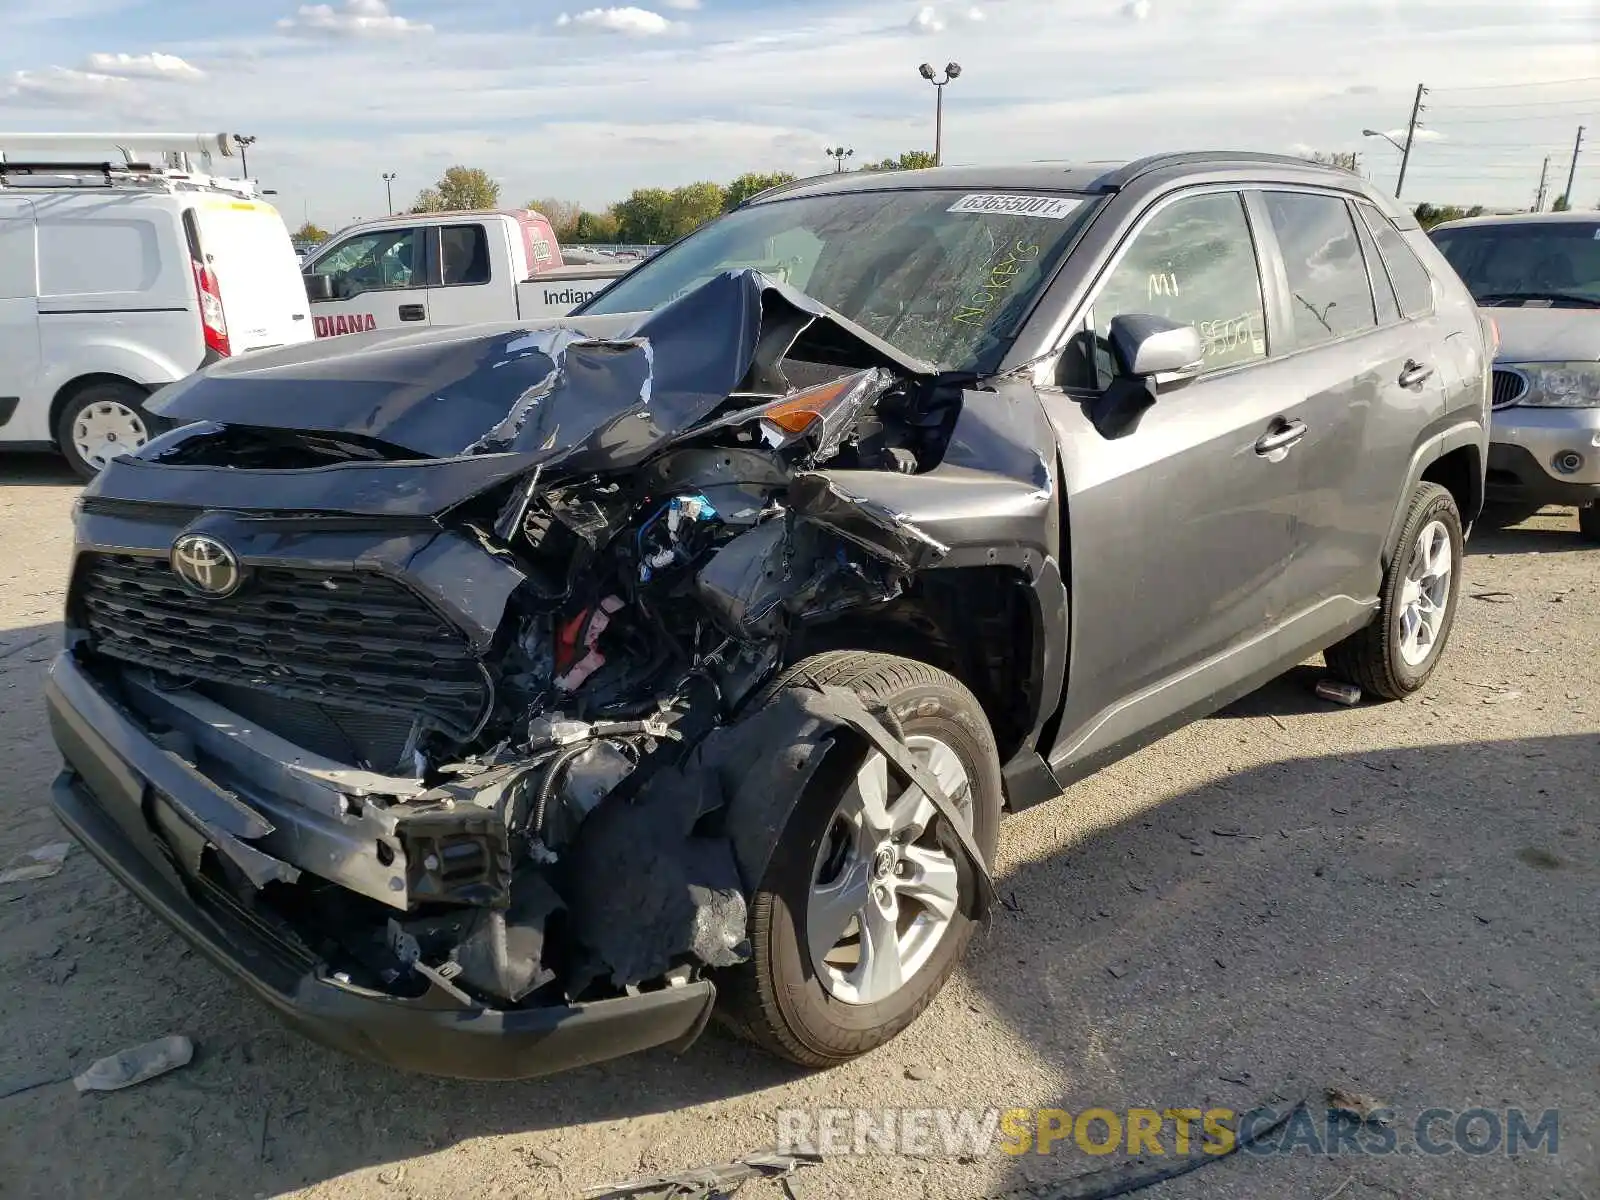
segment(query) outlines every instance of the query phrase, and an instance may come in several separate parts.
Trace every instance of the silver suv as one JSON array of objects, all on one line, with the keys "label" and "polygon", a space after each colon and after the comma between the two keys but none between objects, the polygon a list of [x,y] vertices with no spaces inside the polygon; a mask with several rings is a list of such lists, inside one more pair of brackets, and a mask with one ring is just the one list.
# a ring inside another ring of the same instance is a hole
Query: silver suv
[{"label": "silver suv", "polygon": [[1576,504],[1580,529],[1591,539],[1600,540],[1600,303],[1600,213],[1564,212],[1485,217],[1442,224],[1432,231],[1433,240],[1499,328],[1500,340],[1493,379],[1493,416],[1488,468],[1489,499],[1523,505]]},{"label": "silver suv", "polygon": [[990,875],[1002,813],[1059,797],[1066,783],[1253,689],[1314,653],[1373,697],[1400,698],[1422,688],[1444,654],[1460,584],[1463,537],[1481,502],[1489,407],[1487,322],[1417,223],[1347,172],[1252,154],[1177,154],[1114,167],[999,167],[829,176],[766,192],[646,261],[564,321],[363,333],[208,369],[161,395],[171,433],[107,467],[82,497],[63,649],[48,685],[52,728],[65,760],[55,811],[128,887],[292,1023],[330,1044],[419,1071],[487,1078],[537,1074],[696,1037],[712,1010],[771,1052],[820,1068],[862,1055],[908,1026],[942,987],[995,896]]}]

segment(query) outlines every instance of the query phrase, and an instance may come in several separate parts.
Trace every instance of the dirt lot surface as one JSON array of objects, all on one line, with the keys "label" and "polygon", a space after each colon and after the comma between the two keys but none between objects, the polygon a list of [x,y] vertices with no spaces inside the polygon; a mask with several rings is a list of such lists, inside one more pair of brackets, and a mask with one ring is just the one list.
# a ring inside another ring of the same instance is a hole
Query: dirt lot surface
[{"label": "dirt lot surface", "polygon": [[[1506,528],[1483,526],[1472,543],[1451,652],[1427,694],[1406,703],[1338,709],[1311,696],[1312,662],[1221,715],[1194,725],[1004,826],[998,873],[1005,904],[955,982],[920,1022],[890,1047],[831,1074],[801,1074],[712,1031],[679,1060],[660,1052],[543,1081],[487,1086],[408,1077],[326,1052],[287,1031],[146,912],[76,845],[57,876],[0,889],[0,1196],[343,1196],[353,1198],[567,1196],[593,1185],[728,1160],[774,1144],[777,1108],[1248,1107],[1343,1087],[1388,1101],[1403,1145],[1423,1109],[1560,1110],[1558,1154],[1235,1155],[1140,1194],[1155,1197],[1600,1197],[1600,833],[1595,822],[1600,761],[1600,553],[1578,540],[1572,510],[1551,510]],[[50,463],[0,460],[0,762],[0,860],[66,837],[45,806],[57,765],[39,695],[56,644],[75,487]],[[1051,1156],[916,1159],[878,1155],[832,1160],[789,1181],[796,1198],[1030,1195],[1112,1160],[1088,1157],[1068,1140]],[[198,1047],[192,1066],[126,1092],[80,1096],[66,1079],[99,1056],[169,1033],[187,1033]],[[781,1197],[780,1185],[763,1181],[740,1196]]]}]

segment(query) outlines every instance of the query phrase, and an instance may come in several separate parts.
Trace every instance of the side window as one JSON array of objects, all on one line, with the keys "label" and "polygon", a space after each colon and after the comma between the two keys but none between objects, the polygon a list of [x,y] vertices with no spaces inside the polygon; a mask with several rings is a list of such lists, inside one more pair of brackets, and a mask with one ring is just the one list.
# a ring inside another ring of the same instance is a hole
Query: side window
[{"label": "side window", "polygon": [[1377,317],[1379,325],[1391,325],[1401,320],[1401,311],[1391,280],[1371,235],[1364,222],[1358,220],[1355,225],[1370,278],[1377,309]]},{"label": "side window", "polygon": [[1371,286],[1347,206],[1342,197],[1307,193],[1267,192],[1264,199],[1284,260],[1290,289],[1293,325],[1301,349],[1374,328],[1377,322]]},{"label": "side window", "polygon": [[330,277],[335,299],[348,299],[367,291],[404,289],[423,286],[423,268],[424,230],[413,228],[385,230],[356,235],[321,257],[310,269],[311,273]]},{"label": "side window", "polygon": [[1433,292],[1431,276],[1393,224],[1375,208],[1367,204],[1357,205],[1376,242],[1399,300],[1401,309],[1407,317],[1413,318],[1431,314],[1433,307]]},{"label": "side window", "polygon": [[490,263],[487,233],[483,225],[444,226],[440,231],[441,278],[443,286],[463,286],[485,284],[490,281]]},{"label": "side window", "polygon": [[[1240,195],[1228,191],[1181,198],[1161,210],[1138,232],[1093,302],[1094,352],[1094,386],[1107,387],[1114,372],[1108,344],[1111,321],[1119,315],[1155,315],[1196,327],[1203,338],[1205,370],[1215,370],[1263,359],[1268,351],[1262,289],[1255,248]],[[1078,370],[1080,379],[1091,372]]]}]

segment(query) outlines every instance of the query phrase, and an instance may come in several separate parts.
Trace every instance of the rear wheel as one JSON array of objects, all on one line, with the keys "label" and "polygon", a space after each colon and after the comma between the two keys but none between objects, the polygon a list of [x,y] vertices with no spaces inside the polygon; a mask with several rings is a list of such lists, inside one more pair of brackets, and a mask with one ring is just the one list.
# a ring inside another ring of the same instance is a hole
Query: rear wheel
[{"label": "rear wheel", "polygon": [[[806,1066],[827,1067],[848,1061],[892,1039],[915,1020],[942,988],[973,935],[973,924],[962,912],[976,882],[931,801],[871,746],[858,746],[852,756],[835,751],[793,810],[751,905],[752,959],[722,980],[722,1015],[741,1035],[777,1055]],[[840,650],[805,660],[779,681],[778,688],[810,682],[849,689],[894,730],[950,797],[987,861],[994,857],[1002,799],[1001,773],[993,737],[979,703],[955,678],[924,663],[888,655]]]},{"label": "rear wheel", "polygon": [[84,479],[93,478],[112,458],[138,450],[167,426],[143,409],[148,394],[134,384],[118,381],[106,381],[87,385],[68,399],[58,416],[56,430],[58,446],[74,470]]},{"label": "rear wheel", "polygon": [[1421,689],[1436,668],[1453,627],[1464,544],[1459,513],[1451,493],[1439,484],[1418,484],[1400,538],[1399,547],[1384,576],[1379,614],[1370,625],[1324,652],[1330,673],[1362,688],[1365,693],[1388,699],[1401,699]]},{"label": "rear wheel", "polygon": [[1578,522],[1580,533],[1591,540],[1600,541],[1600,501],[1593,501],[1578,509]]}]

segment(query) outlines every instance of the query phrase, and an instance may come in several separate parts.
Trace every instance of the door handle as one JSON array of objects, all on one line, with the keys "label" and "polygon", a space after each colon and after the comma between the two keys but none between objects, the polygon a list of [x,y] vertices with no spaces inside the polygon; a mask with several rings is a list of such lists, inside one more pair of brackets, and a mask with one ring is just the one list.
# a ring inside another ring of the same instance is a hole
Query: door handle
[{"label": "door handle", "polygon": [[427,314],[424,304],[403,304],[398,307],[399,320],[406,322],[422,322],[427,320]]},{"label": "door handle", "polygon": [[1289,449],[1303,439],[1307,432],[1307,426],[1302,420],[1276,422],[1271,430],[1256,441],[1254,448],[1257,455],[1268,456]]},{"label": "door handle", "polygon": [[1413,388],[1421,385],[1431,378],[1434,372],[1433,367],[1408,359],[1398,379],[1399,386],[1406,388]]}]

